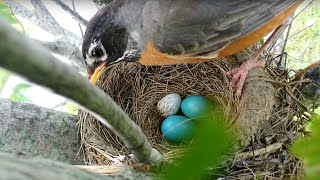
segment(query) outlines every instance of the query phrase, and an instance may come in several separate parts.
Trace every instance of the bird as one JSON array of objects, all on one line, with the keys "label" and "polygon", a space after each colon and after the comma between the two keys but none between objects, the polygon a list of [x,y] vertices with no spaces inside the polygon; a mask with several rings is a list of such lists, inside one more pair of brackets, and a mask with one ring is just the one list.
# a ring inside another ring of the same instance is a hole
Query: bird
[{"label": "bird", "polygon": [[294,13],[304,0],[189,0],[115,0],[110,4],[99,10],[90,20],[84,35],[82,47],[82,53],[87,69],[89,79],[95,84],[101,73],[108,66],[121,62],[135,62],[145,65],[166,65],[195,63],[212,61],[218,58],[234,54],[256,43],[270,33],[273,32],[266,42],[261,46],[253,56],[244,62],[238,67],[232,69],[226,73],[231,79],[230,85],[237,96],[241,96],[245,80],[248,73],[253,67],[264,67],[265,63],[258,58],[264,50],[286,26],[286,22]]}]

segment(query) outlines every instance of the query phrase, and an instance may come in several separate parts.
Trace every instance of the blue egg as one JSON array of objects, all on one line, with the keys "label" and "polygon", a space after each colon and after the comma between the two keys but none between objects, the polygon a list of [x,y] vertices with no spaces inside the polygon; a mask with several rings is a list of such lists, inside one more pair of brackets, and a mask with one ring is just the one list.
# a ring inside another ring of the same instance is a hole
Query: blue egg
[{"label": "blue egg", "polygon": [[184,115],[185,115],[190,118],[195,118],[205,116],[209,114],[213,109],[214,108],[213,104],[209,99],[204,96],[198,95],[194,95],[196,96],[190,96],[184,99],[181,104],[181,109]]},{"label": "blue egg", "polygon": [[184,116],[178,115],[171,115],[164,120],[161,126],[161,132],[162,134],[167,140],[178,143],[181,142],[185,141],[190,140],[193,136],[195,129],[194,123],[191,120]]}]

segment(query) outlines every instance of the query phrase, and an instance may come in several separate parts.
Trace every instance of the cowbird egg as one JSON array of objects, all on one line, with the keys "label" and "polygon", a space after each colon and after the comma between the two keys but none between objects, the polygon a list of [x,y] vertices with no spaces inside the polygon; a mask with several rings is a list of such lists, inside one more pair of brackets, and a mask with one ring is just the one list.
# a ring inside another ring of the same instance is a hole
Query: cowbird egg
[{"label": "cowbird egg", "polygon": [[171,115],[176,114],[179,110],[181,102],[181,98],[179,94],[175,93],[171,93],[173,94],[169,94],[162,98],[157,104],[157,106],[158,110],[163,117],[167,117]]},{"label": "cowbird egg", "polygon": [[189,140],[193,137],[195,130],[195,125],[192,120],[191,120],[184,116],[178,115],[171,115],[164,120],[161,126],[161,132],[164,137],[169,141],[173,142],[178,143]]},{"label": "cowbird egg", "polygon": [[208,115],[213,108],[213,104],[212,103],[209,99],[204,96],[198,95],[194,95],[196,96],[190,96],[184,99],[181,104],[181,109],[184,115],[185,115],[190,118],[195,118],[203,116]]}]

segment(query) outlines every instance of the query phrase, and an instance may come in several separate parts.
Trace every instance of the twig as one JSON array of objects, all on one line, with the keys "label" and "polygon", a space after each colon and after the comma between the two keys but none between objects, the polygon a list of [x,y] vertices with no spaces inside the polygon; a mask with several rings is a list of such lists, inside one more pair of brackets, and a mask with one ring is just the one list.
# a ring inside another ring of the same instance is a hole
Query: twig
[{"label": "twig", "polygon": [[23,32],[23,34],[26,34],[25,28],[24,27],[19,19],[18,19],[13,11],[13,10],[10,6],[10,9],[12,16],[16,19],[20,26]]},{"label": "twig", "polygon": [[111,128],[124,142],[128,149],[130,149],[138,161],[144,163],[149,163],[153,165],[159,164],[163,161],[163,157],[157,150],[153,149],[146,137],[142,132],[141,128],[135,124],[125,112],[113,101],[111,97],[106,94],[72,69],[69,68],[49,54],[43,49],[30,42],[30,40],[26,38],[15,30],[8,24],[4,21],[0,19],[0,55],[1,57],[0,66],[23,76],[36,83],[50,88],[56,93],[69,98],[76,102],[81,106],[86,108],[89,111],[103,124]]},{"label": "twig", "polygon": [[[288,32],[285,39],[285,40],[278,42],[276,46],[275,47],[279,46],[280,44],[284,43],[293,37],[303,32],[313,26],[315,25],[313,24],[314,25],[310,25],[298,31],[293,33],[293,34],[288,37]],[[289,27],[290,29],[292,28],[290,27]]]},{"label": "twig", "polygon": [[[78,24],[81,34],[82,39],[84,35],[83,30],[80,23],[78,21]],[[72,0],[72,6],[74,11],[77,12],[76,9],[74,0]]]},{"label": "twig", "polygon": [[310,49],[310,47],[313,43],[314,45],[314,42],[320,38],[320,35],[317,35],[312,41],[308,43],[308,44],[304,49],[300,56],[300,59],[303,59],[304,56],[308,49],[309,51]]},{"label": "twig", "polygon": [[252,151],[244,152],[240,153],[235,156],[235,161],[239,161],[251,158],[255,156],[260,156],[260,155],[273,152],[281,148],[283,144],[284,143],[278,142],[273,144],[272,144],[263,148],[257,149]]},{"label": "twig", "polygon": [[291,35],[290,36],[288,39],[289,39],[301,33],[315,25],[316,24],[310,24],[312,25],[308,25],[308,26],[301,29],[296,32],[295,32]]},{"label": "twig", "polygon": [[[291,21],[288,25],[288,29],[285,40],[281,42],[279,42],[277,46],[280,44],[284,43],[283,46],[280,58],[278,65],[278,69],[282,64],[283,59],[285,52],[285,48],[288,40],[294,36],[298,34],[311,27],[312,27],[312,25],[305,28],[297,32],[290,36],[289,36],[291,29],[293,21],[306,9],[315,1],[313,0],[312,1],[308,3],[305,7],[294,16]],[[284,66],[285,68],[287,64],[286,64],[287,62],[285,62],[285,66]]]},{"label": "twig", "polygon": [[260,160],[246,160],[237,162],[236,166],[239,168],[243,167],[254,166],[261,166],[263,164],[274,164],[279,165],[281,164],[281,160],[276,158],[272,158],[274,159]]},{"label": "twig", "polygon": [[107,175],[111,175],[123,173],[125,170],[125,169],[124,165],[110,166],[89,166],[77,165],[76,167],[83,169],[87,171],[99,174]]},{"label": "twig", "polygon": [[302,79],[306,73],[315,68],[320,66],[320,60],[317,61],[311,64],[306,68],[296,74],[294,80],[293,78],[292,82],[297,81],[303,80]]},{"label": "twig", "polygon": [[[283,63],[283,59],[285,51],[285,50],[287,43],[289,35],[291,30],[293,19],[292,19],[289,24],[287,30],[287,32],[283,45],[280,58],[278,65],[278,69],[279,68],[283,65],[282,61]],[[286,62],[284,66],[285,68],[286,64]]]},{"label": "twig", "polygon": [[302,7],[302,10],[297,13],[293,18],[293,20],[297,18],[303,11],[304,13],[304,10],[308,8],[311,4],[315,2],[315,0],[311,0],[303,9]]},{"label": "twig", "polygon": [[66,4],[59,0],[51,0],[54,2],[66,12],[74,19],[79,23],[85,26],[87,26],[88,22],[87,20],[86,20],[82,17],[76,12],[74,11],[66,5]]}]

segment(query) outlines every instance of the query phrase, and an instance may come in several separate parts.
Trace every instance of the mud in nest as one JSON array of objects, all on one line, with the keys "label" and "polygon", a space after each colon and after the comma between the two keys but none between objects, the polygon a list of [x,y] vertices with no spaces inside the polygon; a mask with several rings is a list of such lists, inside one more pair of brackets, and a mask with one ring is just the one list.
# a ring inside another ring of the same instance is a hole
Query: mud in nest
[{"label": "mud in nest", "polygon": [[[204,95],[217,101],[223,106],[225,118],[228,119],[228,124],[237,124],[237,119],[242,110],[242,102],[235,98],[230,87],[230,81],[225,74],[234,64],[230,63],[235,59],[233,57],[228,59],[224,58],[215,61],[195,64],[162,66],[145,66],[134,63],[122,64],[116,64],[104,72],[97,85],[100,88],[113,98],[116,103],[138,124],[153,146],[169,159],[183,154],[183,146],[173,146],[166,142],[160,132],[160,126],[164,118],[160,116],[157,110],[157,103],[161,98],[170,93],[178,93],[183,98],[190,95]],[[254,173],[262,173],[263,177],[278,178],[301,175],[302,169],[302,164],[300,160],[289,153],[288,148],[291,142],[297,135],[299,130],[306,122],[307,118],[302,115],[303,111],[291,97],[284,90],[279,90],[276,95],[276,101],[271,114],[265,122],[256,132],[246,147],[235,153],[234,163],[227,168],[219,177],[227,177],[233,179],[249,179],[255,177]],[[121,140],[109,129],[103,125],[85,111],[79,111],[80,127],[81,138],[86,159],[86,163],[96,165],[110,165],[118,162],[121,157],[131,154]],[[283,76],[274,76],[272,80],[274,84],[282,84],[277,78],[285,81]],[[263,150],[266,147],[270,147],[270,150]],[[252,151],[260,149],[263,151],[256,152]],[[276,74],[275,70],[272,74]]]}]

